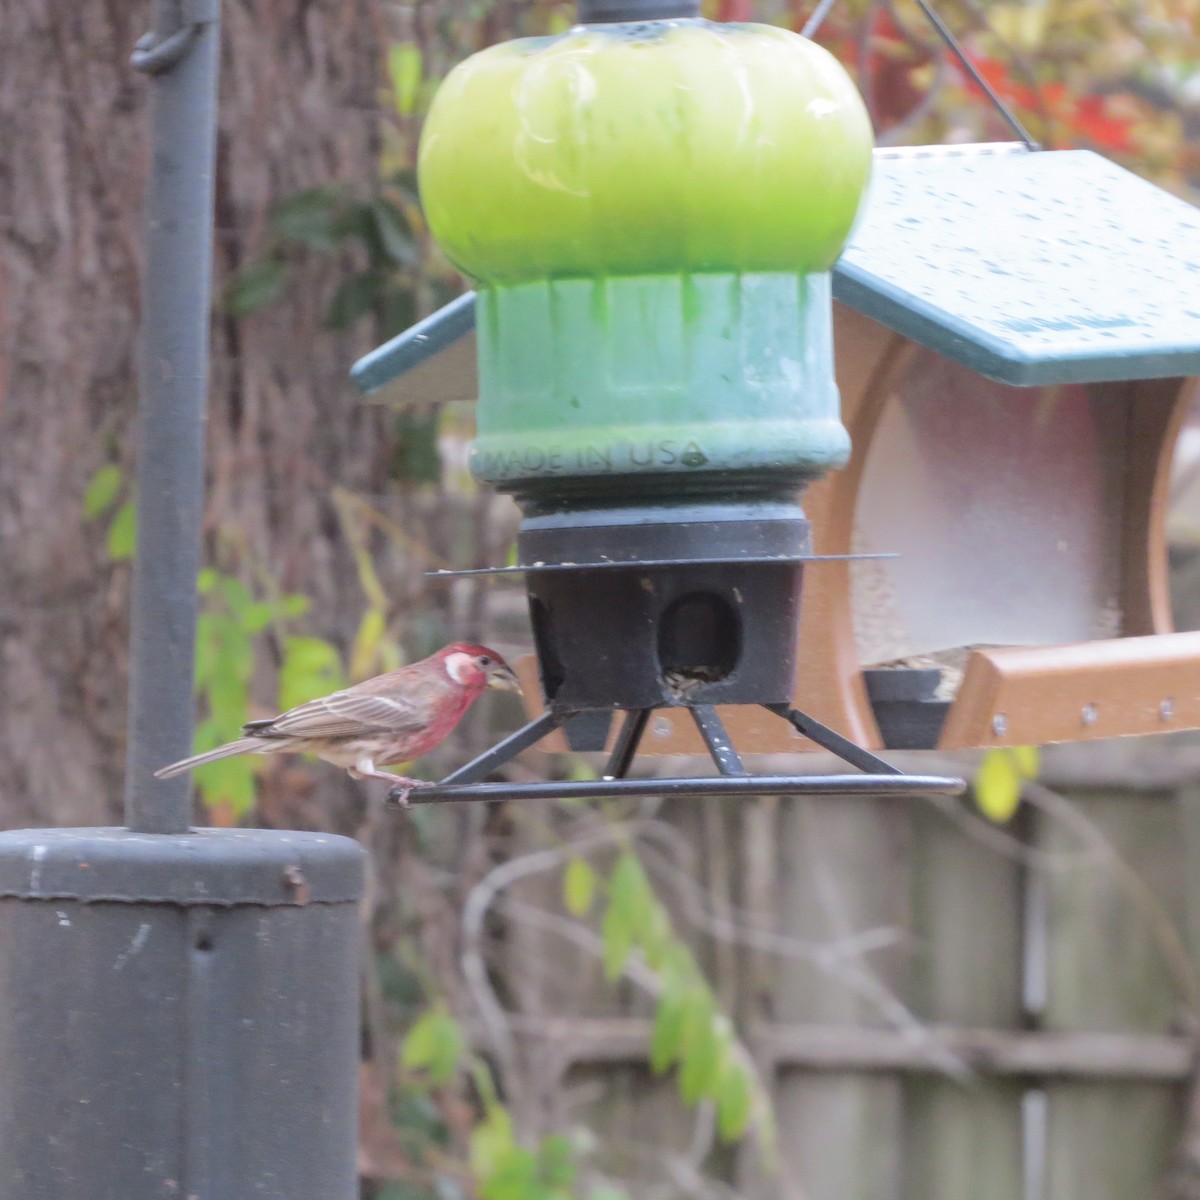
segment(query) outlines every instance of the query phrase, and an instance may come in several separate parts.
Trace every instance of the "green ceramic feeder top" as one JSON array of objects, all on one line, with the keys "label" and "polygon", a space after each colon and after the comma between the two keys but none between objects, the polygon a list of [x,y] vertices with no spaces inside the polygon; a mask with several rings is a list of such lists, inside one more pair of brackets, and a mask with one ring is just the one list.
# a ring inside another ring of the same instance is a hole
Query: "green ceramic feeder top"
[{"label": "green ceramic feeder top", "polygon": [[851,230],[870,171],[872,134],[863,103],[842,66],[823,48],[789,31],[757,24],[718,24],[691,19],[577,27],[560,36],[510,41],[474,55],[450,72],[436,96],[423,131],[419,161],[420,191],[432,233],[453,263],[483,284],[511,284],[547,278],[700,272],[828,272]]},{"label": "green ceramic feeder top", "polygon": [[829,271],[852,228],[870,172],[872,135],[864,105],[844,69],[828,52],[794,33],[766,26],[674,18],[577,26],[561,36],[508,42],[473,56],[452,71],[434,98],[418,154],[421,195],[431,231],[454,264],[480,282],[478,317],[479,405],[471,462],[476,478],[524,497],[558,495],[567,487],[609,497],[622,494],[633,476],[640,491],[727,488],[731,474],[741,486],[792,487],[846,461],[849,449],[833,377]]}]

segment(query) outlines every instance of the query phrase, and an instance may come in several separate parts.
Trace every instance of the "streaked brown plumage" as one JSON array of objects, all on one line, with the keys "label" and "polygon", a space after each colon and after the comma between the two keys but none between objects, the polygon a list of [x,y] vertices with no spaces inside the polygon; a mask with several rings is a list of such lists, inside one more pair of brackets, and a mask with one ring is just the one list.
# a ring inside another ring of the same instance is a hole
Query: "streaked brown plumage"
[{"label": "streaked brown plumage", "polygon": [[243,729],[243,738],[156,770],[155,778],[171,778],[206,763],[245,753],[308,752],[347,770],[355,778],[377,778],[406,789],[421,786],[418,781],[379,770],[379,765],[409,761],[435,748],[455,727],[475,699],[488,687],[520,691],[515,674],[500,656],[488,648],[468,643],[455,643],[418,662],[298,706],[274,718],[249,722]]}]

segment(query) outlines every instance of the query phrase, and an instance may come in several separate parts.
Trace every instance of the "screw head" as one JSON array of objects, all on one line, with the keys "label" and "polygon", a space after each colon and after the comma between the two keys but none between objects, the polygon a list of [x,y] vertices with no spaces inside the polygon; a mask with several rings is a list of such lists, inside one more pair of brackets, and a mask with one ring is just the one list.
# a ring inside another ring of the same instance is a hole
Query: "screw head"
[{"label": "screw head", "polygon": [[1160,702],[1159,709],[1159,715],[1161,720],[1168,721],[1174,717],[1175,713],[1174,701],[1170,698],[1165,698]]},{"label": "screw head", "polygon": [[1081,711],[1081,719],[1083,724],[1090,727],[1095,724],[1098,718],[1098,710],[1096,704],[1089,703],[1084,705]]},{"label": "screw head", "polygon": [[995,736],[1004,736],[1008,730],[1008,721],[1006,715],[1002,714],[995,714],[992,719],[992,731]]}]

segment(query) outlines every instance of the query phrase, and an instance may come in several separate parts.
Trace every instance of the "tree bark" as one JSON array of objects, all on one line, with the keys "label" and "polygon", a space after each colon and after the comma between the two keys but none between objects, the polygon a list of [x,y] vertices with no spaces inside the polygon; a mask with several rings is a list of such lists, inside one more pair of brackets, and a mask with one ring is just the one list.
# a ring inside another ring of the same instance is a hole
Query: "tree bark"
[{"label": "tree bark", "polygon": [[[3,217],[0,288],[0,825],[87,824],[112,821],[119,815],[126,707],[129,567],[107,559],[104,522],[85,519],[82,498],[97,468],[115,462],[132,481],[137,452],[132,443],[141,258],[141,201],[147,165],[146,83],[127,64],[149,6],[63,0],[0,0],[0,213]],[[210,535],[236,540],[239,556],[282,587],[311,595],[316,613],[330,613],[324,635],[341,636],[354,576],[331,511],[330,485],[375,492],[386,480],[389,449],[384,415],[355,401],[347,382],[347,367],[371,343],[370,331],[333,335],[322,328],[338,273],[334,260],[306,254],[292,264],[287,295],[260,314],[236,320],[216,309],[209,413]],[[234,271],[264,252],[271,203],[302,188],[341,182],[371,187],[379,168],[380,0],[226,0],[224,22],[217,184],[216,295]]]}]

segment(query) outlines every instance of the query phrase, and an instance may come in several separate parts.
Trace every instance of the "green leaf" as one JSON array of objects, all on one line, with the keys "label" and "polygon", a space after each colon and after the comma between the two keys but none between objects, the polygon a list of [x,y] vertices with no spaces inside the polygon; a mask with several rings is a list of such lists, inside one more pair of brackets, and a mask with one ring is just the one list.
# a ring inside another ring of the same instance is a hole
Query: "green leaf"
[{"label": "green leaf", "polygon": [[691,984],[684,993],[682,1002],[683,1006],[681,1045],[681,1054],[686,1055],[690,1048],[711,1035],[714,1020],[716,1013],[714,1000],[707,986],[702,980]]},{"label": "green leaf", "polygon": [[595,766],[578,757],[573,757],[568,760],[568,768],[565,773],[565,777],[570,781],[585,782],[592,782],[600,779],[600,772]]},{"label": "green leaf", "polygon": [[282,293],[287,274],[287,268],[284,262],[273,256],[248,265],[236,274],[226,290],[225,301],[226,310],[236,316],[245,316],[264,309],[277,300]]},{"label": "green leaf", "polygon": [[210,718],[197,724],[193,734],[193,754],[198,754],[214,748],[221,744],[227,739],[223,736],[222,729],[218,722]]},{"label": "green leaf", "polygon": [[685,1040],[679,1079],[680,1094],[685,1104],[693,1105],[703,1098],[713,1093],[727,1048],[727,1041],[721,1037],[716,1020],[711,1018]]},{"label": "green leaf", "polygon": [[699,971],[689,949],[682,943],[677,940],[672,940],[664,951],[661,964],[658,969],[662,979],[662,985],[665,992],[688,988],[702,980]]},{"label": "green leaf", "polygon": [[596,873],[590,864],[583,858],[576,856],[569,861],[564,872],[563,887],[564,904],[570,914],[579,918],[584,917],[591,909],[595,896],[597,881]]},{"label": "green leaf", "polygon": [[400,1180],[391,1182],[385,1185],[381,1191],[377,1193],[377,1200],[437,1200],[437,1194],[417,1184],[407,1181]]},{"label": "green leaf", "polygon": [[643,919],[646,908],[654,900],[653,893],[640,861],[632,851],[624,851],[619,858],[612,875],[609,888],[610,906],[619,910],[624,916],[631,929],[638,928]]},{"label": "green leaf", "polygon": [[197,580],[197,590],[200,595],[209,595],[217,585],[220,577],[217,571],[211,568],[204,568],[198,573]]},{"label": "green leaf", "polygon": [[245,815],[253,806],[256,795],[256,769],[254,759],[242,756],[224,759],[196,768],[194,775],[197,787],[205,804],[211,806],[222,804],[228,805],[236,816]]},{"label": "green leaf", "polygon": [[378,199],[372,203],[370,211],[379,245],[385,258],[395,264],[414,266],[418,263],[412,234],[407,219],[402,211],[385,199]]},{"label": "green leaf", "polygon": [[285,651],[286,661],[294,671],[311,674],[321,674],[340,668],[340,658],[331,643],[322,639],[310,636],[294,635],[285,639]]},{"label": "green leaf", "polygon": [[546,1136],[540,1144],[538,1152],[539,1168],[538,1173],[541,1180],[552,1189],[569,1189],[572,1185],[577,1173],[574,1148],[568,1138],[560,1134]]},{"label": "green leaf", "polygon": [[[249,757],[237,757],[222,760],[196,768],[193,778],[202,801],[209,806],[228,805],[236,816],[242,816],[252,808],[256,794],[257,761]],[[193,753],[202,753],[234,739],[239,734],[239,727],[211,718],[197,725],[193,738]]]},{"label": "green leaf", "polygon": [[214,657],[206,688],[206,696],[211,713],[224,729],[239,729],[245,722],[248,704],[247,690],[244,682],[239,676],[240,664],[236,655],[224,650]]},{"label": "green leaf", "polygon": [[256,634],[261,632],[269,626],[275,615],[274,610],[270,604],[260,601],[255,601],[248,605],[240,614],[240,618],[243,629],[250,634]]},{"label": "green leaf", "polygon": [[279,706],[284,710],[344,687],[341,661],[335,648],[325,640],[306,636],[292,636],[284,639],[284,656],[279,675]]},{"label": "green leaf", "polygon": [[390,46],[387,60],[388,70],[396,100],[398,110],[402,116],[409,116],[414,108],[423,74],[422,54],[419,47],[409,41]]},{"label": "green leaf", "polygon": [[465,1043],[460,1026],[441,1004],[425,1012],[413,1026],[404,1042],[401,1053],[401,1063],[409,1069],[426,1071],[432,1083],[441,1086],[451,1081],[457,1069],[465,1047]]},{"label": "green leaf", "polygon": [[997,823],[1004,823],[1011,819],[1019,806],[1021,786],[1021,779],[1014,756],[1006,748],[987,750],[974,781],[974,794],[979,808],[989,819]]},{"label": "green leaf", "polygon": [[433,407],[425,410],[403,409],[395,414],[393,424],[394,446],[390,469],[391,476],[399,481],[411,484],[436,484],[440,482],[442,471],[442,460],[438,445],[441,414]]},{"label": "green leaf", "polygon": [[470,1161],[476,1179],[484,1180],[496,1175],[504,1160],[517,1148],[510,1115],[504,1107],[497,1104],[490,1107],[484,1118],[473,1130],[470,1139]]},{"label": "green leaf", "polygon": [[626,916],[618,906],[610,902],[602,922],[603,968],[606,979],[614,983],[623,973],[633,946],[633,930]]},{"label": "green leaf", "polygon": [[534,1152],[522,1147],[515,1147],[506,1154],[493,1173],[481,1179],[479,1193],[482,1200],[558,1200],[551,1190],[542,1183],[538,1176],[538,1162]]},{"label": "green leaf", "polygon": [[[391,275],[381,293],[379,304],[381,331],[388,337],[408,328],[417,321],[418,317],[415,289],[398,275]],[[413,258],[417,257],[414,242]]]},{"label": "green leaf", "polygon": [[660,996],[656,1010],[650,1049],[650,1065],[655,1074],[662,1074],[678,1059],[683,1045],[686,1008],[686,994],[681,988],[670,991],[666,991]]},{"label": "green leaf", "polygon": [[120,467],[112,464],[101,468],[94,474],[88,485],[84,499],[84,514],[87,519],[94,519],[104,513],[116,500],[123,481],[123,473]]},{"label": "green leaf", "polygon": [[247,586],[238,578],[231,576],[226,576],[221,578],[219,586],[221,593],[232,611],[240,617],[254,602],[253,597]]},{"label": "green leaf", "polygon": [[289,238],[319,250],[330,251],[336,247],[335,221],[339,206],[339,196],[330,188],[314,188],[300,191],[282,200],[275,206],[270,221],[272,229],[282,237]]},{"label": "green leaf", "polygon": [[736,1141],[744,1134],[752,1114],[754,1094],[753,1081],[745,1065],[729,1054],[721,1071],[716,1091],[718,1133],[721,1139],[727,1143]]},{"label": "green leaf", "polygon": [[115,562],[131,560],[135,555],[137,537],[136,508],[134,500],[127,500],[117,511],[109,527],[106,542],[106,548],[109,558]]},{"label": "green leaf", "polygon": [[414,1024],[404,1040],[401,1051],[401,1064],[411,1069],[421,1069],[427,1067],[436,1055],[438,1038],[438,1026],[445,1014],[441,1008],[434,1008],[425,1012]]},{"label": "green leaf", "polygon": [[197,692],[203,691],[211,679],[215,661],[216,647],[216,631],[217,617],[211,613],[203,612],[198,615],[196,627],[194,676],[194,685]]},{"label": "green leaf", "polygon": [[383,281],[379,275],[369,270],[355,275],[345,281],[339,286],[330,303],[326,318],[326,325],[333,330],[344,330],[361,317],[371,312],[377,299]]},{"label": "green leaf", "polygon": [[364,612],[352,646],[350,672],[351,676],[357,679],[364,678],[368,675],[379,654],[380,646],[386,631],[386,619],[384,614],[378,607],[370,607]]},{"label": "green leaf", "polygon": [[[351,239],[358,238],[371,250],[370,242],[378,236],[371,215],[369,203],[354,203],[346,205],[339,213],[334,226],[336,235],[340,238]],[[377,253],[371,255],[371,262],[376,261]],[[379,252],[380,247],[376,246],[374,251]]]},{"label": "green leaf", "polygon": [[1036,779],[1039,771],[1040,755],[1038,747],[1032,746],[1019,746],[1010,748],[1016,767],[1022,778],[1030,780]]},{"label": "green leaf", "polygon": [[253,643],[235,618],[226,613],[213,613],[213,648],[212,687],[226,689],[236,688],[243,698],[241,704],[243,708],[246,687],[253,675],[255,662]]},{"label": "green leaf", "polygon": [[283,598],[280,604],[281,615],[285,617],[297,617],[303,615],[309,610],[311,602],[308,597],[300,594],[289,594]]},{"label": "green leaf", "polygon": [[652,899],[646,906],[637,931],[646,962],[654,970],[659,970],[663,964],[670,947],[674,944],[673,929],[668,915],[662,904],[656,899]]}]

